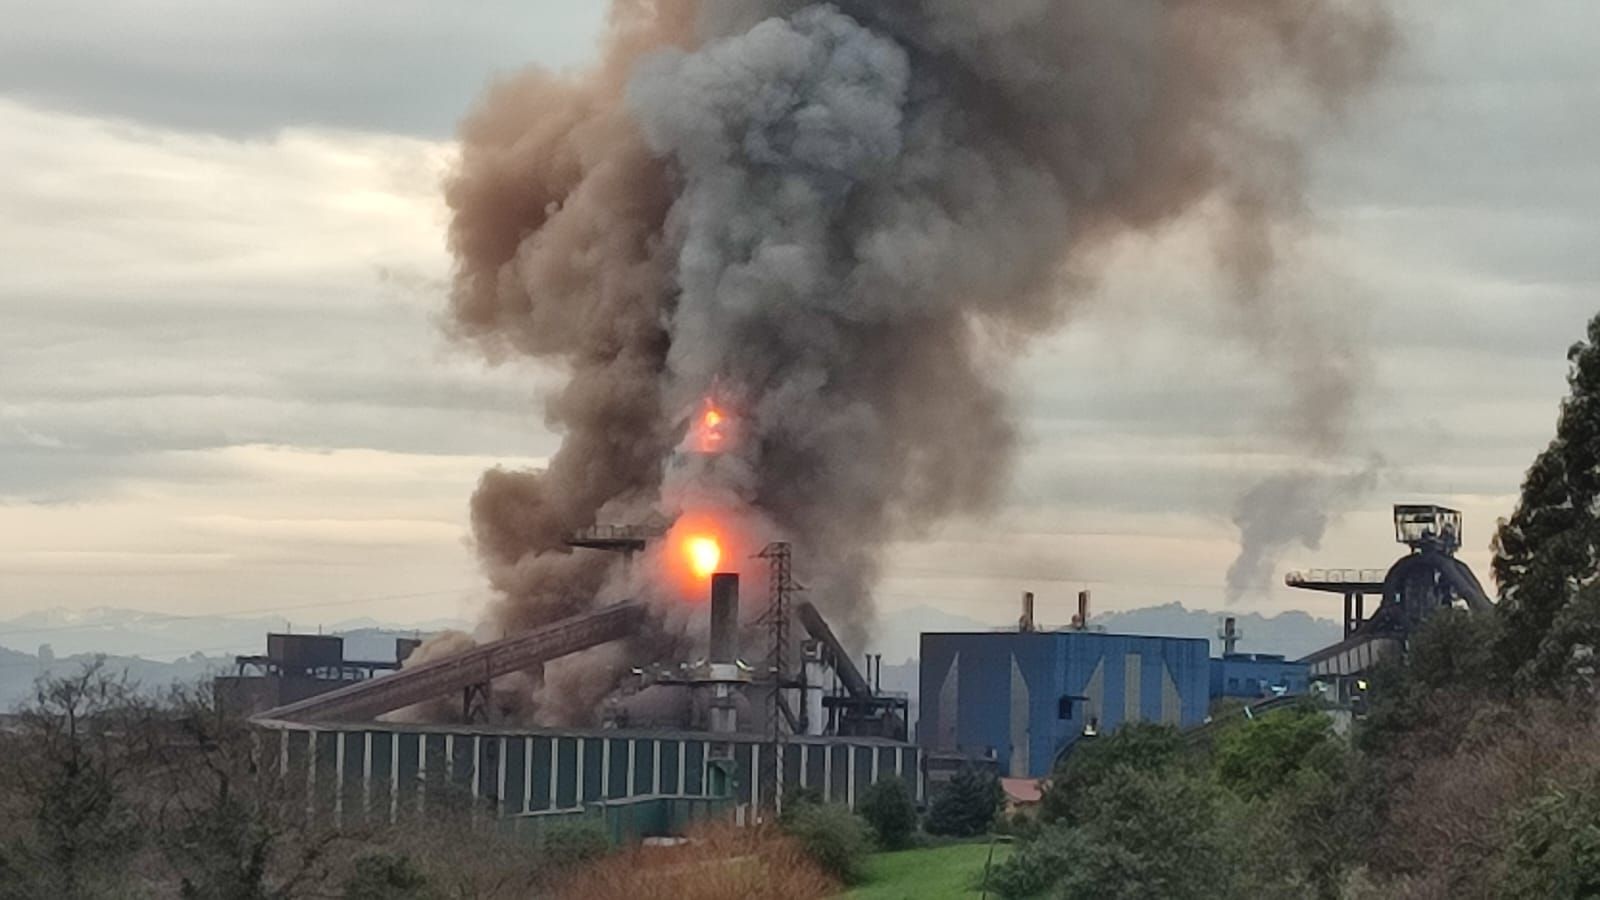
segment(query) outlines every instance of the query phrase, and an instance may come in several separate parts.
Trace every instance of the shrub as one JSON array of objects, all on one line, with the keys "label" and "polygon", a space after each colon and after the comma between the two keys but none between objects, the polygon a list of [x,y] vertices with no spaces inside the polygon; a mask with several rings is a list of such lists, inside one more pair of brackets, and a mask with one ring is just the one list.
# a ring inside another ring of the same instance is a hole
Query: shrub
[{"label": "shrub", "polygon": [[1020,809],[1008,815],[1003,812],[996,818],[993,829],[996,834],[1006,835],[1021,840],[1031,840],[1042,830],[1039,818],[1032,810]]},{"label": "shrub", "polygon": [[1061,878],[1063,872],[1083,856],[1084,851],[1080,845],[1083,837],[1079,830],[1058,825],[1043,828],[991,873],[988,885],[1002,896],[1010,898],[1027,898],[1043,894]]},{"label": "shrub", "polygon": [[864,874],[864,862],[873,842],[866,822],[845,807],[833,804],[801,804],[795,811],[786,828],[808,855],[824,870],[845,884],[859,884]]},{"label": "shrub", "polygon": [[1330,718],[1320,711],[1310,708],[1295,708],[1272,713],[1257,720],[1244,722],[1225,732],[1219,740],[1215,755],[1216,772],[1221,783],[1243,797],[1258,798],[1271,793],[1304,765],[1314,765],[1323,750],[1330,749],[1335,739]]},{"label": "shrub", "polygon": [[864,792],[859,805],[860,814],[874,831],[880,847],[890,850],[903,849],[909,845],[916,828],[918,816],[911,792],[905,781],[898,777],[885,777],[873,784]]},{"label": "shrub", "polygon": [[596,823],[586,821],[571,823],[561,823],[552,825],[544,832],[541,845],[542,858],[552,866],[563,867],[592,861],[607,854],[611,850],[609,841],[603,829]]},{"label": "shrub", "polygon": [[378,853],[358,858],[354,864],[354,872],[343,882],[343,900],[424,900],[434,895],[428,889],[427,879],[408,857],[390,853]]},{"label": "shrub", "polygon": [[806,806],[819,805],[825,801],[820,788],[790,785],[785,788],[782,798],[782,811],[779,817],[779,824],[786,828],[795,814]]},{"label": "shrub", "polygon": [[1002,794],[998,779],[991,773],[969,765],[960,769],[952,779],[935,797],[930,809],[926,826],[929,833],[957,837],[969,837],[986,833],[994,821],[1001,804]]},{"label": "shrub", "polygon": [[1574,789],[1552,788],[1526,805],[1513,819],[1513,840],[1506,849],[1501,895],[1507,898],[1560,900],[1600,896],[1600,785],[1593,781]]},{"label": "shrub", "polygon": [[1223,797],[1210,783],[1176,769],[1151,772],[1122,766],[1108,771],[1083,800],[1079,823],[1049,826],[1002,866],[991,883],[1009,897],[1025,897],[1047,892],[1067,900],[1116,900],[1152,897],[1181,900],[1231,896],[1232,871],[1220,823]]},{"label": "shrub", "polygon": [[499,895],[508,897],[548,896],[565,900],[747,900],[810,900],[838,895],[839,883],[827,875],[793,838],[776,829],[719,825],[693,832],[688,842],[674,847],[630,847],[566,874],[546,892]]}]

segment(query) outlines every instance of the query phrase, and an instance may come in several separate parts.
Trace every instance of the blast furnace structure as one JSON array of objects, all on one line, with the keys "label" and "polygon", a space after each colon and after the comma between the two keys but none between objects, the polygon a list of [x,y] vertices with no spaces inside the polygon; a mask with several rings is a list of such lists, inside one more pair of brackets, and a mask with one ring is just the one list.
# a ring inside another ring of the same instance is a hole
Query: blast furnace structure
[{"label": "blast furnace structure", "polygon": [[[796,603],[799,623],[810,637],[801,647],[799,672],[784,671],[766,655],[756,667],[741,655],[741,632],[787,635],[787,630],[739,620],[739,575],[715,572],[710,578],[709,637],[704,658],[667,669],[636,669],[634,689],[684,693],[686,718],[642,725],[613,712],[598,729],[527,728],[487,721],[488,684],[495,678],[634,634],[651,614],[642,603],[621,603],[589,612],[529,632],[262,712],[252,720],[260,730],[266,763],[304,797],[308,814],[341,827],[396,820],[462,804],[532,831],[575,816],[602,821],[617,840],[678,833],[691,821],[714,816],[744,823],[764,820],[780,810],[783,794],[804,787],[832,802],[854,805],[867,787],[884,777],[902,777],[921,795],[921,753],[906,738],[905,698],[883,695],[866,682],[813,605]],[[410,724],[382,720],[401,707],[459,695],[466,724]],[[826,715],[805,713],[818,704]]]},{"label": "blast furnace structure", "polygon": [[[1344,640],[1305,657],[1312,678],[1334,684],[1342,695],[1349,694],[1353,681],[1387,656],[1402,652],[1412,631],[1437,610],[1458,606],[1478,615],[1492,610],[1492,602],[1469,566],[1455,556],[1462,543],[1462,514],[1457,510],[1432,504],[1397,504],[1392,508],[1396,540],[1410,550],[1387,570],[1323,569],[1289,573],[1285,580],[1289,587],[1342,595],[1344,606]],[[1367,597],[1377,598],[1376,607],[1368,614]]]}]

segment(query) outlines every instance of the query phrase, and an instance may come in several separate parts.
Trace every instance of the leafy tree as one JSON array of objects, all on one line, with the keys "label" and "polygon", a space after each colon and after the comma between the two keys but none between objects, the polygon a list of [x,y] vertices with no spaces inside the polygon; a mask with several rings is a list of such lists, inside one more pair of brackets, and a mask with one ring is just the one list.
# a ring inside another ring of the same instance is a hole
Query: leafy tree
[{"label": "leafy tree", "polygon": [[161,718],[150,723],[146,735],[153,746],[154,808],[150,810],[155,841],[179,879],[181,897],[214,900],[274,900],[301,895],[304,884],[326,882],[330,848],[340,837],[333,829],[314,830],[290,801],[281,776],[264,771],[249,725],[228,710],[210,684],[193,689],[174,689]]},{"label": "leafy tree", "polygon": [[1301,766],[1280,782],[1269,796],[1233,805],[1228,830],[1244,839],[1240,857],[1238,897],[1337,900],[1342,897],[1353,870],[1380,829],[1372,784],[1357,755],[1332,742],[1312,751],[1312,757],[1322,757],[1314,764]]},{"label": "leafy tree", "polygon": [[1600,315],[1588,323],[1586,340],[1574,344],[1568,352],[1570,393],[1563,402],[1554,438],[1527,471],[1518,506],[1511,517],[1500,524],[1494,543],[1493,573],[1501,594],[1500,611],[1506,626],[1499,639],[1498,654],[1504,669],[1518,673],[1523,684],[1539,690],[1550,686],[1539,680],[1534,661],[1541,656],[1564,656],[1565,647],[1543,647],[1561,611],[1570,603],[1579,587],[1593,581],[1600,563],[1600,423]]},{"label": "leafy tree", "polygon": [[1506,851],[1500,895],[1510,900],[1560,900],[1600,896],[1600,786],[1592,781],[1577,789],[1552,788],[1532,802],[1516,816],[1513,826],[1513,838]]},{"label": "leafy tree", "polygon": [[1597,670],[1600,665],[1600,584],[1590,583],[1580,588],[1569,602],[1555,615],[1532,660],[1523,667],[1522,681],[1591,703],[1600,687]]},{"label": "leafy tree", "polygon": [[1406,657],[1407,676],[1414,688],[1429,691],[1444,689],[1466,689],[1482,695],[1503,694],[1505,681],[1497,664],[1495,650],[1500,634],[1500,621],[1495,617],[1475,614],[1460,609],[1440,610],[1427,619],[1410,640]]},{"label": "leafy tree", "polygon": [[37,896],[83,897],[116,880],[119,867],[139,849],[141,833],[129,796],[139,762],[136,743],[129,738],[141,716],[141,707],[125,678],[107,673],[99,659],[69,676],[38,681],[33,702],[19,710],[20,733],[15,743],[17,755],[6,754],[4,761],[17,813],[32,823],[31,834],[19,837],[0,866],[8,870],[12,889],[26,880]]},{"label": "leafy tree", "polygon": [[785,827],[817,865],[844,884],[857,884],[863,879],[865,859],[872,846],[871,834],[865,822],[846,807],[835,804],[799,804]]},{"label": "leafy tree", "polygon": [[1215,755],[1215,768],[1221,783],[1243,797],[1253,799],[1271,794],[1303,766],[1316,764],[1319,751],[1323,759],[1336,750],[1331,720],[1322,712],[1312,707],[1297,707],[1275,712],[1257,719],[1243,722],[1224,733],[1219,740]]},{"label": "leafy tree", "polygon": [[908,847],[917,825],[918,815],[910,788],[904,780],[891,775],[880,779],[865,791],[858,805],[859,813],[872,828],[881,847],[890,851]]},{"label": "leafy tree", "polygon": [[1508,695],[1508,686],[1497,665],[1496,642],[1502,625],[1495,616],[1474,615],[1463,610],[1442,610],[1427,618],[1411,637],[1406,655],[1380,663],[1368,676],[1370,687],[1368,711],[1357,732],[1357,746],[1364,752],[1380,757],[1392,754],[1404,743],[1418,745],[1412,748],[1428,754],[1450,753],[1465,734],[1475,709],[1487,700]]},{"label": "leafy tree", "polygon": [[1042,794],[1040,812],[1041,821],[1075,823],[1080,817],[1077,807],[1092,788],[1103,781],[1117,768],[1126,767],[1141,771],[1157,771],[1178,765],[1184,748],[1183,739],[1178,730],[1171,726],[1152,723],[1133,723],[1124,726],[1108,736],[1079,740],[1058,766]]},{"label": "leafy tree", "polygon": [[985,834],[993,823],[1001,805],[1002,791],[997,777],[993,773],[965,764],[935,796],[930,808],[926,826],[930,834],[964,837]]},{"label": "leafy tree", "polygon": [[1049,826],[1001,867],[993,881],[1006,896],[1027,896],[1047,891],[1066,900],[1129,900],[1158,897],[1168,900],[1186,900],[1230,896],[1234,871],[1229,843],[1220,825],[1224,798],[1211,783],[1175,768],[1146,770],[1116,766],[1089,789],[1080,808],[1079,823]]}]

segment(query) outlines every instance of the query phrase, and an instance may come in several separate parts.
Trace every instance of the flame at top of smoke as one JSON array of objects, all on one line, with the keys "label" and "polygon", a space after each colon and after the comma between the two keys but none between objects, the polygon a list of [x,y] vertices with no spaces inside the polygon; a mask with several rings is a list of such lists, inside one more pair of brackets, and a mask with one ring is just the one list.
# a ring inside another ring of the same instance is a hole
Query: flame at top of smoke
[{"label": "flame at top of smoke", "polygon": [[704,454],[718,454],[730,448],[733,425],[727,413],[716,404],[715,400],[708,399],[691,425],[687,444],[696,452]]}]

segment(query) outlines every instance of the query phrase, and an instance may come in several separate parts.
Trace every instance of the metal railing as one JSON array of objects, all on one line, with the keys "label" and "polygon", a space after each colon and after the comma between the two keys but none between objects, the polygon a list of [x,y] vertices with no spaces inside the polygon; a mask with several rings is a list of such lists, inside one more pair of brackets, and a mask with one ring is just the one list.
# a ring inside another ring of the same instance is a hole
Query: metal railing
[{"label": "metal railing", "polygon": [[1285,583],[1289,586],[1297,586],[1305,584],[1377,584],[1383,582],[1387,574],[1386,570],[1378,569],[1312,569],[1300,571],[1292,571],[1286,574]]},{"label": "metal railing", "polygon": [[667,532],[665,527],[650,525],[620,525],[598,524],[571,533],[568,537],[568,541],[622,541],[633,540],[642,541],[661,537]]}]

